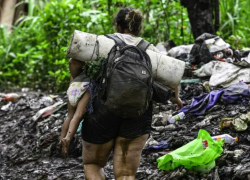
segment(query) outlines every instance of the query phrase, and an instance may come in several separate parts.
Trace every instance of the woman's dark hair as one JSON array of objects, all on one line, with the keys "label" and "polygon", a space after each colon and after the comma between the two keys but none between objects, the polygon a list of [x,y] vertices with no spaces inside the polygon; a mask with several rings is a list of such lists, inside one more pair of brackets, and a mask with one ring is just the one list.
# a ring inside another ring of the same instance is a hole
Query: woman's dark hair
[{"label": "woman's dark hair", "polygon": [[115,23],[121,27],[122,34],[126,28],[128,31],[137,36],[140,33],[142,21],[143,20],[143,16],[141,12],[139,10],[131,8],[132,7],[128,7],[120,9],[114,20]]}]

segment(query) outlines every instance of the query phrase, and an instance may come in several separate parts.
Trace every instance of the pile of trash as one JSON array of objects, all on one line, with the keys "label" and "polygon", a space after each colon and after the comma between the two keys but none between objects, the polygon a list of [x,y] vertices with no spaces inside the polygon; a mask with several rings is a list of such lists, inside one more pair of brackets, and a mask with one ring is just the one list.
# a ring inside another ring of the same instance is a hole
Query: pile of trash
[{"label": "pile of trash", "polygon": [[84,174],[82,169],[81,146],[81,138],[79,132],[76,135],[71,144],[69,149],[71,158],[67,159],[63,159],[60,154],[56,149],[63,122],[67,113],[67,99],[66,94],[51,95],[47,95],[43,93],[33,92],[24,90],[25,92],[10,93],[4,94],[0,94],[0,120],[1,124],[0,133],[0,179],[77,179],[78,177],[83,180]]},{"label": "pile of trash", "polygon": [[[209,109],[202,115],[196,115],[192,113],[175,112],[176,106],[170,103],[166,105],[155,103],[151,135],[144,148],[140,165],[137,174],[137,179],[233,179],[250,178],[250,159],[248,151],[250,150],[250,130],[247,124],[250,120],[250,116],[248,110],[250,106],[249,102],[250,96],[247,95],[232,104],[224,101],[222,97]],[[81,134],[77,134],[70,145],[69,158],[66,159],[62,158],[56,147],[60,133],[62,124],[67,113],[67,108],[66,103],[67,99],[66,94],[52,95],[48,95],[40,93],[29,92],[25,93],[9,94],[2,96],[1,103],[0,119],[1,123],[0,136],[0,177],[3,179],[84,179],[84,171],[82,170],[81,147]],[[199,83],[185,83],[181,84],[181,97],[185,105],[190,105],[194,96],[198,96],[206,94],[206,89],[201,82]],[[204,151],[214,145],[209,143],[214,140],[220,144],[216,146],[217,150],[216,155],[212,157],[213,165],[205,163],[210,161]],[[113,168],[112,156],[105,169],[107,179],[114,179],[112,168]],[[198,154],[193,154],[198,158],[189,157],[190,142],[192,150],[198,145],[200,149]],[[200,140],[196,140],[201,128],[206,139]],[[201,150],[204,156],[204,167],[200,166],[201,159],[200,154]],[[187,160],[195,168],[188,169],[185,163]],[[218,135],[222,135],[218,139],[225,139],[224,146],[221,141],[216,141]],[[173,163],[176,157],[178,157],[179,163]],[[160,170],[166,167],[170,167],[170,170]],[[15,97],[12,100],[9,96]],[[166,160],[159,161],[161,158]],[[195,161],[200,167],[196,166]],[[164,165],[159,167],[160,163]]]},{"label": "pile of trash", "polygon": [[[167,104],[154,103],[153,117],[151,134],[143,150],[139,168],[136,175],[136,179],[160,180],[166,179],[209,180],[250,179],[250,129],[248,125],[250,121],[250,90],[248,85],[250,57],[247,52],[233,50],[221,38],[205,34],[197,39],[194,45],[180,46],[171,49],[167,54],[186,62],[186,68],[193,70],[196,77],[184,77],[180,85],[180,97],[183,101],[184,107],[176,112],[176,106],[169,101]],[[67,115],[67,98],[66,93],[52,95],[32,91],[26,88],[16,93],[0,93],[0,179],[85,179],[82,164],[82,142],[80,132],[82,127],[79,127],[77,133],[69,146],[69,158],[63,159],[57,147],[62,125]],[[112,152],[105,170],[107,179],[114,179],[112,156]]]}]

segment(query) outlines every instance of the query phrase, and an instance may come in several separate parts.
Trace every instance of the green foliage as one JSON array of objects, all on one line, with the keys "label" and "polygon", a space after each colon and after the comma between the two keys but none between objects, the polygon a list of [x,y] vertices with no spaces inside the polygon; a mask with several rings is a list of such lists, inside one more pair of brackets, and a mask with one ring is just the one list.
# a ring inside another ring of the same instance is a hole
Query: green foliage
[{"label": "green foliage", "polygon": [[221,25],[220,29],[221,35],[226,41],[230,42],[233,48],[242,48],[242,46],[249,47],[250,45],[250,40],[249,42],[250,34],[250,29],[248,25],[250,23],[250,19],[248,18],[250,14],[250,0],[220,0],[220,7],[221,21]]},{"label": "green foliage", "polygon": [[0,49],[1,65],[0,69],[1,73],[1,84],[6,84],[7,81],[10,81],[21,86],[31,86],[43,89],[52,89],[53,91],[57,91],[61,88],[65,89],[68,84],[69,79],[68,66],[68,60],[65,56],[65,52],[71,35],[74,29],[85,30],[83,27],[84,21],[82,14],[83,11],[81,2],[77,0],[73,0],[49,1],[52,3],[46,3],[44,9],[35,4],[33,0],[29,0],[29,16],[21,17],[16,23],[11,34],[7,34],[6,30],[3,26],[0,30],[1,34],[4,38],[4,41],[0,45]]},{"label": "green foliage", "polygon": [[99,34],[114,33],[113,20],[118,10],[122,7],[129,6],[140,9],[145,15],[144,29],[141,35],[145,38],[153,43],[170,39],[174,39],[177,44],[189,43],[190,39],[189,35],[190,31],[186,10],[181,7],[178,1],[168,0],[148,0],[144,1],[124,0],[60,0],[50,0],[49,2],[43,1],[45,4],[44,8],[41,1],[29,0],[29,8],[28,15],[20,17],[14,26],[11,34],[8,34],[6,28],[0,26],[0,38],[3,39],[0,43],[0,73],[0,83],[5,85],[9,81],[16,85],[40,88],[44,90],[49,89],[53,91],[57,91],[66,90],[69,80],[70,75],[68,69],[68,58],[66,58],[65,53],[72,33],[75,29],[87,32]]},{"label": "green foliage", "polygon": [[[6,27],[0,26],[0,81],[1,87],[4,87],[10,82],[19,86],[33,87],[43,89],[41,90],[65,91],[69,82],[68,59],[65,54],[71,35],[75,29],[86,32],[100,34],[114,33],[113,20],[119,8],[129,6],[139,9],[143,12],[144,16],[143,30],[141,36],[154,44],[171,39],[178,45],[193,43],[193,38],[186,9],[181,6],[178,0],[147,0],[143,1],[127,0],[54,0],[47,1],[45,0],[28,0],[29,6],[28,15],[20,17],[12,28],[12,33],[7,32]],[[222,37],[236,48],[249,47],[250,29],[246,24],[250,24],[248,16],[250,5],[250,0],[220,0],[221,23],[221,27],[218,33]]]}]

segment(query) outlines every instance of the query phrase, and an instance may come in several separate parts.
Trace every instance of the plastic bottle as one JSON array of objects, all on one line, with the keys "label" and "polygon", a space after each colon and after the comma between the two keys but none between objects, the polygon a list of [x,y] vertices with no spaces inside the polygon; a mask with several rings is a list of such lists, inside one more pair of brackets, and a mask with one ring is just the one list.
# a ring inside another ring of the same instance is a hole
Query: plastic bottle
[{"label": "plastic bottle", "polygon": [[[233,138],[233,137],[227,134],[222,134],[224,135],[213,136],[212,139],[216,141],[219,141],[223,139],[225,140],[224,142],[228,144],[233,144],[234,142],[238,142],[238,137]],[[208,143],[207,140],[203,140],[202,143],[204,148],[207,148],[208,147]]]},{"label": "plastic bottle", "polygon": [[222,59],[224,56],[223,52],[218,52],[217,51],[216,56],[218,59]]},{"label": "plastic bottle", "polygon": [[225,143],[232,144],[235,142],[238,142],[238,137],[233,138],[233,137],[228,134],[222,134],[224,135],[213,136],[212,139],[218,141],[222,140],[223,138],[225,141]]},{"label": "plastic bottle", "polygon": [[44,117],[48,116],[49,115],[54,111],[56,107],[64,103],[61,101],[60,101],[58,102],[53,105],[42,109],[37,112],[36,115],[35,114],[32,118],[34,122],[35,121],[38,120],[41,116]]},{"label": "plastic bottle", "polygon": [[15,93],[8,93],[10,94],[5,94],[5,98],[7,102],[12,101],[18,100],[21,96]]},{"label": "plastic bottle", "polygon": [[172,124],[176,122],[174,121],[177,121],[185,119],[185,113],[182,112],[176,115],[171,117],[171,119],[166,123],[168,124]]}]

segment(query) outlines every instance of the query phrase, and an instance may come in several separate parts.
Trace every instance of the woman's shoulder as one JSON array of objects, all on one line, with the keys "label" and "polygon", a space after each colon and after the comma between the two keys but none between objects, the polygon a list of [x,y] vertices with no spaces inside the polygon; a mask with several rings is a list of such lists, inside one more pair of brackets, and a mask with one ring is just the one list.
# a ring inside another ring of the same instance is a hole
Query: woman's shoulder
[{"label": "woman's shoulder", "polygon": [[[139,37],[132,36],[128,34],[114,33],[116,35],[127,44],[132,45],[138,45],[139,43],[143,38]],[[148,50],[151,50],[158,53],[161,52],[152,44],[150,44],[148,48]]]},{"label": "woman's shoulder", "polygon": [[148,48],[148,50],[154,51],[155,52],[160,53],[160,51],[152,44],[150,44]]},{"label": "woman's shoulder", "polygon": [[139,44],[139,43],[142,39],[143,38],[139,37],[132,36],[129,34],[113,33],[117,36],[127,44],[130,45],[135,45],[135,46]]}]

